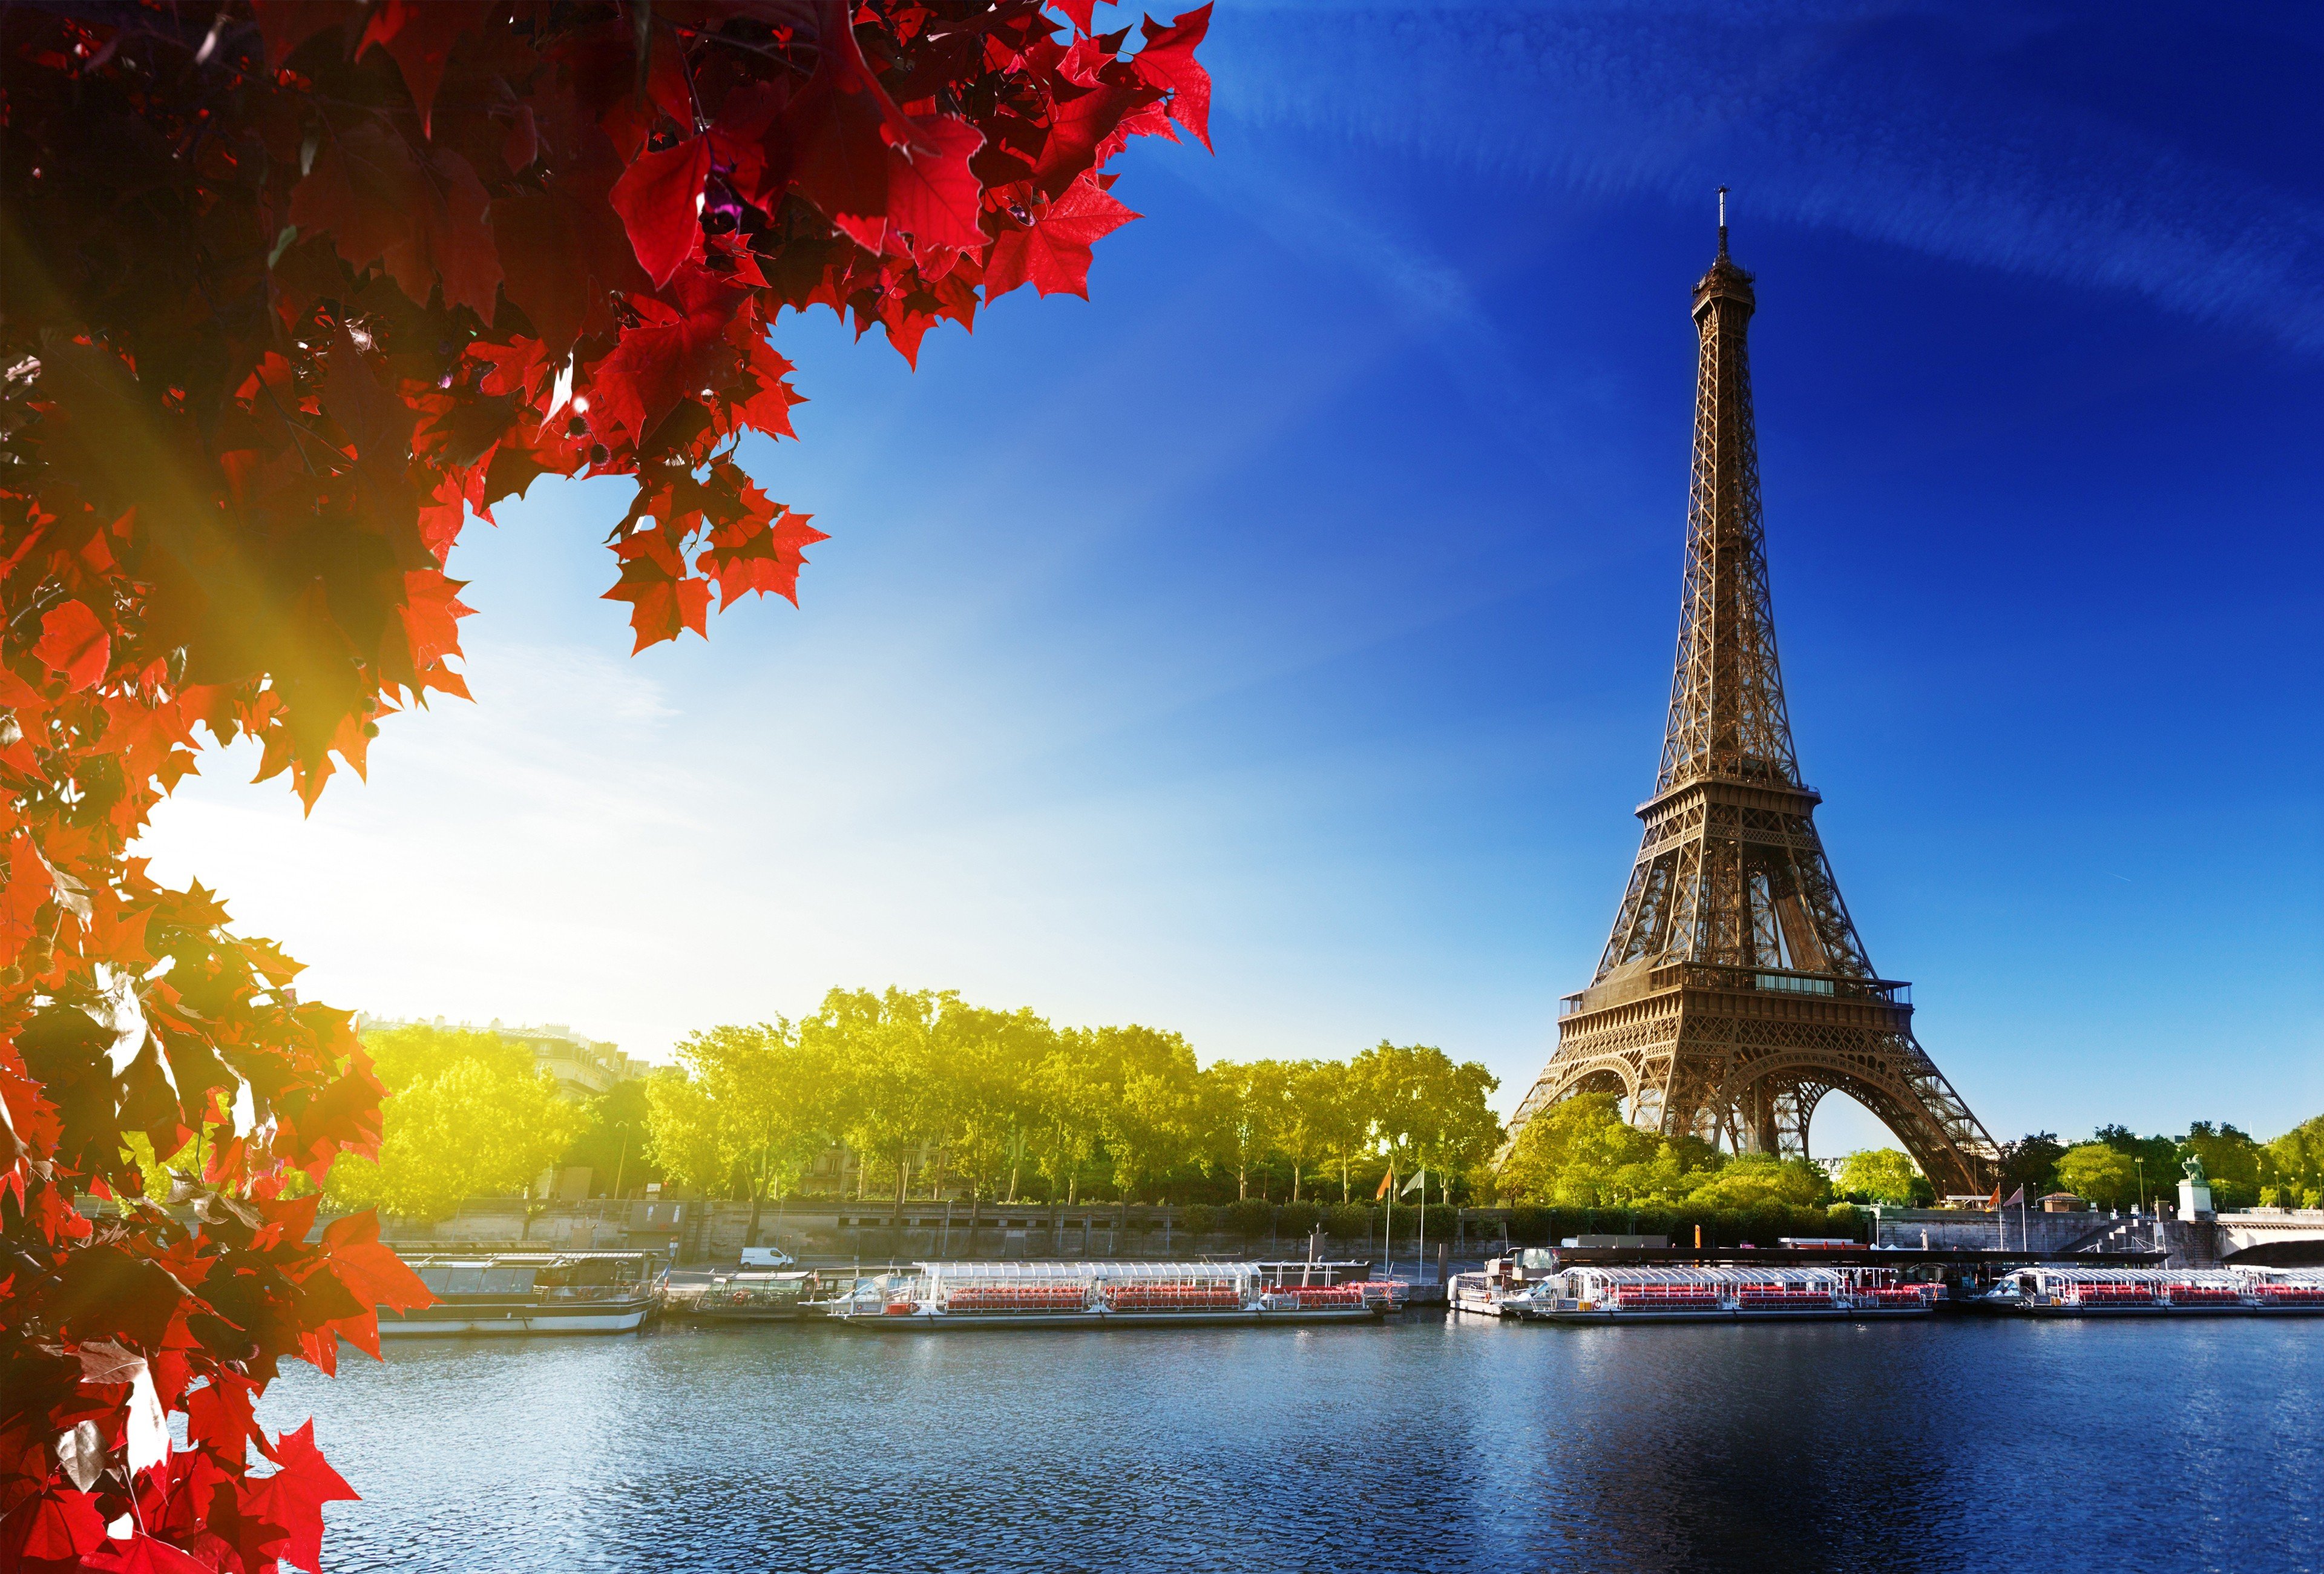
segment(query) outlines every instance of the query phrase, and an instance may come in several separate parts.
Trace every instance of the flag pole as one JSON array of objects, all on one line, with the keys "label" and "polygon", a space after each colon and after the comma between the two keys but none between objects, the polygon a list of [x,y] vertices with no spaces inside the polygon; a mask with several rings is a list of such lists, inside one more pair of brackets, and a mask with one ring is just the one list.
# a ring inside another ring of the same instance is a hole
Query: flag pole
[{"label": "flag pole", "polygon": [[1426,1169],[1424,1163],[1418,1174],[1420,1185],[1420,1209],[1416,1271],[1416,1280],[1425,1280],[1427,1269],[1425,1253]]}]

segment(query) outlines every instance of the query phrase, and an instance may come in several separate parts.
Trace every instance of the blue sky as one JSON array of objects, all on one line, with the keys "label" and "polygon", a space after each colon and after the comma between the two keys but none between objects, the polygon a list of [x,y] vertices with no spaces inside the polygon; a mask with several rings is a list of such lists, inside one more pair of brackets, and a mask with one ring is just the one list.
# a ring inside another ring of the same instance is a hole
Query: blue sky
[{"label": "blue sky", "polygon": [[[1675,625],[1693,361],[1687,292],[1712,253],[1712,190],[1730,185],[1736,256],[1760,277],[1753,347],[1772,581],[1794,728],[1838,875],[1877,967],[1915,983],[1921,1039],[1996,1134],[2225,1118],[2267,1135],[2324,1108],[2324,920],[2319,920],[2319,372],[2324,372],[2324,31],[2289,7],[2052,6],[1222,4],[1211,41],[1218,146],[1133,149],[1120,193],[1148,217],[1101,245],[1090,303],[1017,293],[966,336],[931,335],[918,370],[819,317],[782,325],[805,393],[798,442],[746,450],[762,483],[831,532],[802,582],[802,609],[752,604],[633,661],[601,539],[618,486],[542,487],[458,549],[475,704],[389,723],[365,783],[336,783],[310,819],[235,755],[180,790],[151,839],[162,873],[219,885],[244,925],[288,941],[317,996],[379,1013],[565,1022],[655,1057],[695,1026],[808,1009],[831,984],[945,987],[1072,1022],[1142,1021],[1183,1031],[1205,1056],[1346,1054],[1387,1036],[1488,1062],[1513,1104],[1549,1051],[1557,996],[1586,984],[1622,887],[1658,747]],[[1823,1153],[1877,1141],[1870,1120],[1835,1098],[1811,1135]]]}]

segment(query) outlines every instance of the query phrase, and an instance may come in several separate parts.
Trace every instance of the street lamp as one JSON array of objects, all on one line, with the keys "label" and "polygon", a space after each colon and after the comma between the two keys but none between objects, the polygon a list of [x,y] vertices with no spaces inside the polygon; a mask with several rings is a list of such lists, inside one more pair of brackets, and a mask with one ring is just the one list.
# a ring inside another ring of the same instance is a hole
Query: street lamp
[{"label": "street lamp", "polygon": [[2141,1210],[2144,1212],[2146,1205],[2146,1190],[2144,1174],[2144,1161],[2142,1156],[2135,1159],[2139,1176],[2140,1187]]}]

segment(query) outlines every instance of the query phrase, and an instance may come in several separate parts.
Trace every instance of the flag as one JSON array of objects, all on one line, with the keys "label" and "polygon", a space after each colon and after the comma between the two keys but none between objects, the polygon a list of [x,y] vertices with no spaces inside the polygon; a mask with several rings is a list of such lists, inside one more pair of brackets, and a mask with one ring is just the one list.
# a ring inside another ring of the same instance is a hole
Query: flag
[{"label": "flag", "polygon": [[1384,1175],[1375,1196],[1376,1200],[1388,1197],[1396,1180],[1392,1168]]},{"label": "flag", "polygon": [[1418,1171],[1406,1182],[1398,1195],[1409,1197],[1415,1190],[1425,1189],[1427,1178],[1425,1167]]},{"label": "flag", "polygon": [[2021,1184],[2015,1192],[2002,1202],[2001,1207],[2022,1206],[2025,1205],[2027,1200],[2024,1187]]}]

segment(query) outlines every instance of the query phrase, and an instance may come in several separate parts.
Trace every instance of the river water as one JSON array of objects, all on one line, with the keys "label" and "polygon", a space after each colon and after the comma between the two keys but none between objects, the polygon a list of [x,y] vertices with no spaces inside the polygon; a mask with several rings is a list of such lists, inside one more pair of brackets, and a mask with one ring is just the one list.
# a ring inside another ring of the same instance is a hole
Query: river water
[{"label": "river water", "polygon": [[296,1366],[271,1391],[263,1413],[277,1427],[316,1415],[318,1440],[366,1501],[330,1508],[327,1570],[1161,1569],[1240,1570],[1803,1569],[2314,1569],[2324,1558],[2324,1319],[2053,1323],[1952,1317],[1918,1323],[1567,1329],[1423,1314],[1385,1327],[874,1334],[808,1324],[535,1340],[429,1339],[390,1344],[384,1366],[351,1353],[336,1382]]}]

